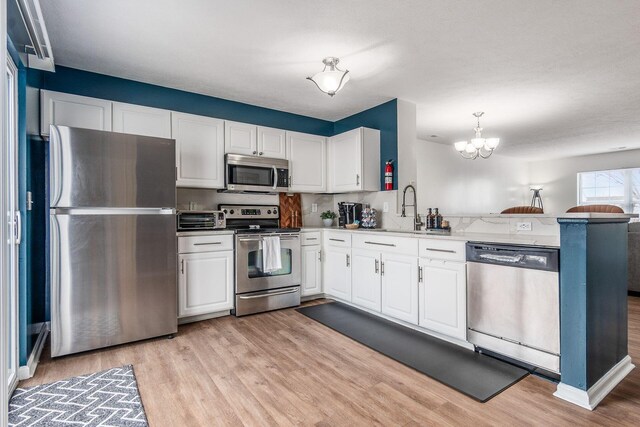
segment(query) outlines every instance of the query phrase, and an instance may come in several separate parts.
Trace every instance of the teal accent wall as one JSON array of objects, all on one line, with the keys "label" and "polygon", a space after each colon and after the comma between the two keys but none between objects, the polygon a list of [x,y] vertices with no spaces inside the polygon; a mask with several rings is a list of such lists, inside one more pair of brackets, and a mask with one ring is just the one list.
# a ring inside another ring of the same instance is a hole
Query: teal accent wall
[{"label": "teal accent wall", "polygon": [[628,354],[627,257],[628,219],[619,220],[559,219],[561,235],[560,265],[561,382],[586,391],[591,387],[616,364]]},{"label": "teal accent wall", "polygon": [[334,123],[334,127],[333,134],[337,134],[351,130],[362,126],[380,130],[381,137],[380,144],[380,156],[381,178],[380,189],[384,189],[384,174],[385,162],[391,158],[394,162],[394,178],[393,176],[394,189],[398,189],[398,166],[397,161],[398,155],[397,100],[395,99],[385,103],[345,118]]}]

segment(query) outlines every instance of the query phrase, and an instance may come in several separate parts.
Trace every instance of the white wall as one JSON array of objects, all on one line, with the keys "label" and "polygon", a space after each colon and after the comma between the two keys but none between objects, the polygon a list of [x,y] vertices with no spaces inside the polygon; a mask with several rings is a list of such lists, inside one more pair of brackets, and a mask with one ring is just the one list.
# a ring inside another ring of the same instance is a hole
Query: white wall
[{"label": "white wall", "polygon": [[418,139],[416,145],[417,176],[418,186],[418,205],[420,212],[424,213],[426,209],[438,207],[445,217],[449,214],[477,214],[498,213],[509,207],[529,204],[531,195],[529,188],[528,164],[524,161],[494,154],[490,159],[465,160],[451,146]]},{"label": "white wall", "polygon": [[532,183],[542,185],[543,189],[541,193],[546,213],[560,213],[577,204],[577,173],[579,172],[640,167],[640,150],[630,150],[601,154],[533,162],[529,162],[529,175]]}]

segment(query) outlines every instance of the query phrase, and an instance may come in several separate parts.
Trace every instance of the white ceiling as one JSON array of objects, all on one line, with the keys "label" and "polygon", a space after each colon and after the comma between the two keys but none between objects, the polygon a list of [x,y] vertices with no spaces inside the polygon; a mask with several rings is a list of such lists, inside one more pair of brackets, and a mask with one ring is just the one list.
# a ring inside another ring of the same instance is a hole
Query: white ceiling
[{"label": "white ceiling", "polygon": [[[359,1],[243,0],[118,0],[100,1],[52,0],[41,3],[57,64],[235,100],[329,120],[339,119],[397,97],[417,103],[418,137],[448,144],[472,136],[473,111],[486,111],[482,123],[486,135],[502,138],[501,154],[536,159],[605,152],[621,147],[640,149],[640,6],[637,0],[469,0]],[[320,70],[324,56],[338,56],[351,73],[351,81],[332,99],[303,78]]]}]

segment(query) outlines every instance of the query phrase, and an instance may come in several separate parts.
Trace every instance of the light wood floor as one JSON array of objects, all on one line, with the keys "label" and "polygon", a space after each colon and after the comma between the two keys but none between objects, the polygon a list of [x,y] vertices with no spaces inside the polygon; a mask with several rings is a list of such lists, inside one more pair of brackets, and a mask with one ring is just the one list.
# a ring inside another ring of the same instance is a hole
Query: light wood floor
[{"label": "light wood floor", "polygon": [[[20,383],[21,387],[44,383],[127,364],[133,364],[146,412],[152,426],[275,425],[404,425],[408,426],[427,425],[555,425],[640,425],[640,368],[635,369],[593,413],[552,397],[556,385],[537,377],[529,376],[483,405],[419,373],[365,347],[305,317],[291,309],[242,318],[226,317],[182,326],[174,340],[159,339],[51,360],[46,349],[34,378]],[[640,363],[640,298],[630,298],[630,353],[636,363]]]}]

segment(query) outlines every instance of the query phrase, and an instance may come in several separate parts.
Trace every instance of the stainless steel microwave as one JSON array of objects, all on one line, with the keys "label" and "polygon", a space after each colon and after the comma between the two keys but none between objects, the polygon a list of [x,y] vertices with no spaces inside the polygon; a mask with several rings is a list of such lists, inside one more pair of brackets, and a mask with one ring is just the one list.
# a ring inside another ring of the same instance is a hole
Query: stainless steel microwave
[{"label": "stainless steel microwave", "polygon": [[272,193],[288,191],[289,183],[289,164],[288,160],[233,154],[227,154],[225,157],[225,182],[227,191]]}]

